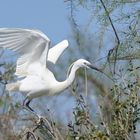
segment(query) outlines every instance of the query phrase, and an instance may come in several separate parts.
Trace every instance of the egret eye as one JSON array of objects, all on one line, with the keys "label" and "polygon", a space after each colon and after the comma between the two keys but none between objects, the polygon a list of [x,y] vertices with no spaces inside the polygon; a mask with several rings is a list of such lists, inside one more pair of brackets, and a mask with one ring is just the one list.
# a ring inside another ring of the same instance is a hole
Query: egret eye
[{"label": "egret eye", "polygon": [[86,64],[88,63],[84,62],[85,65],[88,65]]}]

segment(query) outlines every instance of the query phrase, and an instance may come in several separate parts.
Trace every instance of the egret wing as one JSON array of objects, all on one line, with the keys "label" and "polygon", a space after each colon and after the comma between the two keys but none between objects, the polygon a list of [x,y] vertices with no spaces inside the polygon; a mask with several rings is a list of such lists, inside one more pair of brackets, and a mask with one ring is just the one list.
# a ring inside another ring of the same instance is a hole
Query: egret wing
[{"label": "egret wing", "polygon": [[[42,65],[46,65],[46,61],[45,60],[47,56],[48,50],[48,46],[50,41],[48,37],[46,35],[39,31],[35,30],[24,29],[18,28],[0,28],[0,47],[7,48],[12,50],[19,54],[20,56],[17,61],[16,74],[16,75],[21,76],[26,76],[28,73],[28,69],[29,65],[35,62],[35,61],[39,61]],[[43,57],[45,57],[45,59],[39,59]]]},{"label": "egret wing", "polygon": [[62,41],[50,49],[49,48],[48,55],[48,56],[47,60],[55,64],[59,57],[68,46],[68,41],[66,40],[64,40]]}]

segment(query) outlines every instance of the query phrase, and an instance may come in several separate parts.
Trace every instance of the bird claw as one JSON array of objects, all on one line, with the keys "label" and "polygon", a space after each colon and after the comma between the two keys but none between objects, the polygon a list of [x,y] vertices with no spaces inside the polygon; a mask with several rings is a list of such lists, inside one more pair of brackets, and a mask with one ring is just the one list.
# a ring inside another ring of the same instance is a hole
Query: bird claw
[{"label": "bird claw", "polygon": [[38,114],[33,110],[32,111],[29,107],[28,109],[28,106],[24,106],[26,105],[22,106],[23,108],[27,110],[31,113],[33,114],[38,118],[36,122],[37,124],[41,124],[44,120],[45,121],[47,120],[42,116]]},{"label": "bird claw", "polygon": [[36,122],[38,124],[40,124],[41,123],[43,119],[42,120],[43,117],[39,115],[37,116],[38,118]]},{"label": "bird claw", "polygon": [[46,120],[43,116],[39,115],[36,114],[38,118],[39,119],[35,122],[38,124],[42,124],[41,123]]}]

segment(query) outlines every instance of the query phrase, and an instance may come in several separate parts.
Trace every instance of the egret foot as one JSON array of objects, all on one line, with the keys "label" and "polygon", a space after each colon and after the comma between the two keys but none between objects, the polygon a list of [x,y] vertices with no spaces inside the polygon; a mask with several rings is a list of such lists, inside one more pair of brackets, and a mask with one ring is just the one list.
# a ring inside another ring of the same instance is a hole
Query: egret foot
[{"label": "egret foot", "polygon": [[38,119],[36,122],[38,124],[40,124],[44,122],[45,118],[43,116],[39,115],[37,115]]}]

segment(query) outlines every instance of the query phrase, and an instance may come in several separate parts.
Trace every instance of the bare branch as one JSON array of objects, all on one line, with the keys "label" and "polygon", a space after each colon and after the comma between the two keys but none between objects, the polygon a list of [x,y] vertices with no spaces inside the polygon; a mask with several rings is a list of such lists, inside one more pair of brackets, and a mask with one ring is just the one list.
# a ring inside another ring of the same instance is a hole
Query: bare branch
[{"label": "bare branch", "polygon": [[127,0],[125,1],[121,2],[123,3],[135,3],[140,2],[140,0]]},{"label": "bare branch", "polygon": [[[100,0],[101,3],[104,8],[105,11],[108,17],[113,30],[117,40],[117,44],[114,48],[109,51],[108,56],[109,58],[112,53],[114,49],[115,51],[115,56],[114,69],[114,75],[115,73],[115,68],[117,57],[118,48],[120,44],[120,40],[114,25],[108,11],[103,1],[104,0]],[[108,58],[108,60],[109,60],[109,59]]]}]

